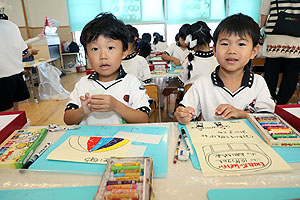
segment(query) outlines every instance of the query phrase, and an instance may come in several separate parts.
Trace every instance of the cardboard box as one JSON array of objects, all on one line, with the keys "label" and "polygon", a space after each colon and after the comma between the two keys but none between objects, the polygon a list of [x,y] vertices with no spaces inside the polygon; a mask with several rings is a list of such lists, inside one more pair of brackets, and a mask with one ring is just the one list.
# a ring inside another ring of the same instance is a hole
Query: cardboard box
[{"label": "cardboard box", "polygon": [[[258,132],[265,141],[265,142],[271,146],[288,147],[300,147],[300,133],[284,120],[279,116],[277,114],[257,113],[258,114],[253,113],[255,114],[250,114],[248,115],[248,119],[253,126]],[[291,129],[292,129],[293,134],[297,135],[299,137],[295,138],[285,138],[275,139],[273,138],[268,130],[263,128],[261,124],[256,120],[260,118],[275,118],[280,121],[280,124],[282,124]]]},{"label": "cardboard box", "polygon": [[275,113],[279,115],[281,117],[297,130],[300,132],[300,118],[292,113],[286,110],[285,108],[293,108],[297,109],[297,107],[300,111],[300,104],[291,104],[289,105],[276,105],[275,109]]},{"label": "cardboard box", "polygon": [[14,112],[4,112],[0,113],[0,145],[4,141],[16,130],[23,128],[23,127],[27,122],[25,111],[18,111]]}]

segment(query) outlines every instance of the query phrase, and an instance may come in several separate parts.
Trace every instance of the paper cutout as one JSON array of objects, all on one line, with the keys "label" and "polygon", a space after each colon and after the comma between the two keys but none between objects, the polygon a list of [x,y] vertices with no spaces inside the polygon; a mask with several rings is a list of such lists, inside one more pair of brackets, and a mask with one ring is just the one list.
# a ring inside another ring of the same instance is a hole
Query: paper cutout
[{"label": "paper cutout", "polygon": [[48,155],[47,159],[54,160],[58,160],[78,162],[91,163],[98,163],[105,164],[107,158],[114,157],[124,157],[126,156],[131,144],[131,141],[126,139],[121,138],[103,137],[78,136],[77,136],[70,136],[69,138],[54,150]]},{"label": "paper cutout", "polygon": [[144,143],[155,144],[159,144],[161,140],[162,136],[162,135],[149,134],[137,133],[128,132],[122,131],[120,131],[113,136],[115,137],[122,138],[130,140],[136,142]]},{"label": "paper cutout", "polygon": [[289,165],[269,146],[265,143],[241,120],[234,120],[230,121],[197,122],[188,124],[187,128],[198,157],[202,171],[204,176],[215,176],[230,175],[249,174],[266,173],[284,171],[290,171],[291,169]]},{"label": "paper cutout", "polygon": [[103,95],[104,93],[104,89],[102,88],[95,88],[97,89],[93,89],[89,91],[90,96],[95,95]]}]

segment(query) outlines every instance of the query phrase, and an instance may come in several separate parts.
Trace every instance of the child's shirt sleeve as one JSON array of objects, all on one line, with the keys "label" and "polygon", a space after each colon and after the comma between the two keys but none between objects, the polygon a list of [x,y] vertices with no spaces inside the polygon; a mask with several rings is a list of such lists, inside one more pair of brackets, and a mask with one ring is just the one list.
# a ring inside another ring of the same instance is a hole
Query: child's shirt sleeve
[{"label": "child's shirt sleeve", "polygon": [[258,83],[256,85],[257,88],[254,90],[257,91],[257,97],[255,105],[256,112],[272,112],[272,114],[275,110],[275,103],[271,96],[270,92],[264,79],[264,78],[259,75],[255,75],[255,78],[258,79]]},{"label": "child's shirt sleeve", "polygon": [[191,107],[195,110],[195,114],[198,116],[200,115],[201,111],[200,98],[200,94],[197,88],[197,82],[195,82],[191,87],[185,94],[182,101],[181,100],[180,105],[184,106],[185,107]]},{"label": "child's shirt sleeve", "polygon": [[184,62],[182,65],[180,73],[178,77],[179,79],[182,83],[186,83],[186,82],[188,79],[188,67],[187,69],[188,65],[188,61],[186,58]]},{"label": "child's shirt sleeve", "polygon": [[140,68],[141,69],[140,72],[142,74],[139,74],[140,79],[144,82],[147,81],[147,83],[151,81],[152,78],[150,70],[149,65],[146,60],[147,59],[141,58],[139,62]]},{"label": "child's shirt sleeve", "polygon": [[130,74],[128,74],[126,75],[131,77],[128,80],[128,88],[130,88],[129,107],[131,107],[133,109],[140,110],[147,113],[149,116],[150,112],[150,110],[149,101],[148,103],[149,98],[144,87],[142,85],[140,81],[134,76]]}]

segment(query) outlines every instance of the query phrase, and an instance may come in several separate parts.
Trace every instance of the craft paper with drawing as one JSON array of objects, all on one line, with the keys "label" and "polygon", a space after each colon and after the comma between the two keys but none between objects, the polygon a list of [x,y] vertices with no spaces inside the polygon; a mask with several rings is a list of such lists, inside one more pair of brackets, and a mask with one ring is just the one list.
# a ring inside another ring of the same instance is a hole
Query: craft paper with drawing
[{"label": "craft paper with drawing", "polygon": [[69,138],[54,150],[48,155],[47,159],[54,160],[59,160],[77,162],[91,163],[106,164],[106,159],[112,157],[125,157],[131,145],[131,141],[126,139],[121,138],[109,137],[102,137],[96,136],[98,137],[88,136],[70,136]]},{"label": "craft paper with drawing", "polygon": [[290,166],[269,146],[244,122],[241,120],[234,120],[232,121],[197,122],[188,124],[187,128],[197,155],[204,176],[217,176],[228,175],[251,174],[287,171],[291,170]]}]

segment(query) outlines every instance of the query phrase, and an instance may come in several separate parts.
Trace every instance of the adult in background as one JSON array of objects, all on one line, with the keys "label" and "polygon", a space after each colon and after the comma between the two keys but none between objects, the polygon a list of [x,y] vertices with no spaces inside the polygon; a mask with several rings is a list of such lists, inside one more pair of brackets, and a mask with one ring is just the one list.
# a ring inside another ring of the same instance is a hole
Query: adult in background
[{"label": "adult in background", "polygon": [[[266,49],[265,70],[264,77],[273,98],[277,104],[286,104],[292,96],[295,90],[298,80],[300,69],[300,37],[295,36],[285,35],[274,33],[274,28],[278,18],[278,14],[280,11],[284,11],[287,13],[300,14],[300,0],[283,0],[279,1],[275,0],[262,0],[260,10],[261,18],[260,23],[260,27],[264,29],[265,39],[261,39],[261,42],[265,42]],[[282,79],[278,92],[277,91],[277,86],[279,78],[279,73],[283,72]]]},{"label": "adult in background", "polygon": [[33,53],[29,50],[22,37],[19,29],[17,25],[8,20],[8,16],[4,12],[4,8],[8,7],[8,5],[0,0],[0,78],[1,92],[2,94],[0,100],[0,112],[18,111],[18,102],[28,99],[30,95],[24,78],[24,69],[22,65],[22,57],[26,58]]}]

